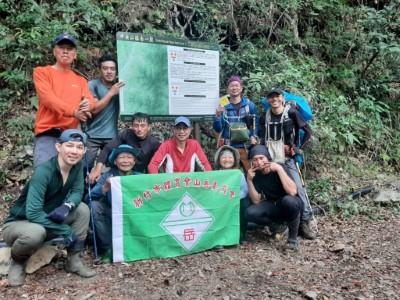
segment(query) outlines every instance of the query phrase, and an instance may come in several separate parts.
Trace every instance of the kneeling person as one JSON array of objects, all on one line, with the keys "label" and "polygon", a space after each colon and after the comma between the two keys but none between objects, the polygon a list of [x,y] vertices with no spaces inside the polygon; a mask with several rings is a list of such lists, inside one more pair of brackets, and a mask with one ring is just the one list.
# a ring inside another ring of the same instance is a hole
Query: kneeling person
[{"label": "kneeling person", "polygon": [[[250,221],[258,224],[271,226],[275,223],[279,223],[286,222],[289,229],[289,234],[286,247],[286,250],[298,251],[298,242],[297,238],[301,213],[303,208],[301,199],[297,195],[297,188],[295,183],[289,175],[286,165],[271,162],[271,157],[266,147],[262,145],[256,145],[251,149],[249,154],[252,165],[247,175],[247,179],[249,195],[253,203],[246,211],[245,215],[246,221]],[[266,201],[261,201],[261,194],[265,194]]]},{"label": "kneeling person", "polygon": [[[128,145],[124,144],[114,149],[113,149],[109,157],[109,161],[111,168],[108,172],[104,173],[99,181],[91,192],[93,212],[96,238],[96,242],[98,241],[103,263],[110,263],[112,260],[112,213],[111,208],[112,202],[110,178],[114,176],[121,176],[136,175],[141,173],[132,171],[136,162],[136,158],[142,150],[133,148]],[[89,195],[86,195],[85,202],[88,203]]]},{"label": "kneeling person", "polygon": [[11,286],[19,286],[24,284],[26,275],[26,262],[32,254],[46,242],[61,235],[65,238],[68,254],[67,258],[66,271],[78,274],[83,277],[90,277],[95,275],[94,271],[84,266],[78,254],[83,251],[90,217],[88,206],[81,202],[84,186],[82,158],[86,150],[86,135],[79,130],[69,129],[62,133],[55,146],[58,154],[46,162],[37,166],[31,178],[22,191],[18,199],[10,210],[10,215],[5,221],[2,232],[4,240],[11,248],[11,263],[8,277],[8,281]]}]

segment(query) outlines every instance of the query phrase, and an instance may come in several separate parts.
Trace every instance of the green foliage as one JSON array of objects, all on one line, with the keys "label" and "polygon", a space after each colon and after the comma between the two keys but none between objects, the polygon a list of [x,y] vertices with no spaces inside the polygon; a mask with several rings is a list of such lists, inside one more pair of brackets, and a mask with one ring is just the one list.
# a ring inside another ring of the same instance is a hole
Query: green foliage
[{"label": "green foliage", "polygon": [[7,173],[10,171],[3,169],[1,166],[0,168],[0,188],[1,190],[4,186],[5,187],[7,177]]},{"label": "green foliage", "polygon": [[334,210],[340,214],[344,219],[348,218],[354,215],[365,214],[372,214],[375,210],[374,206],[367,202],[362,198],[356,200],[348,199],[347,199],[338,203],[336,207],[334,207]]},{"label": "green foliage", "polygon": [[[16,102],[35,106],[37,102],[33,87],[31,75],[34,67],[53,63],[52,42],[56,36],[63,32],[69,32],[79,38],[78,60],[75,66],[80,72],[91,71],[94,53],[105,52],[115,52],[115,32],[121,30],[220,43],[221,93],[224,93],[226,79],[233,74],[239,74],[244,79],[246,95],[257,103],[271,87],[280,86],[308,99],[315,115],[311,124],[314,135],[319,141],[319,155],[329,158],[335,155],[345,155],[362,152],[388,166],[400,167],[400,84],[400,38],[400,0],[356,3],[342,0],[277,1],[273,0],[211,1],[204,0],[183,2],[160,0],[143,1],[125,0],[98,1],[92,0],[17,1],[3,0],[0,4],[0,83],[0,115],[4,118]],[[33,115],[23,117],[10,117],[5,124],[11,135],[18,136],[22,144],[32,137]],[[325,178],[311,183],[313,196],[320,202],[329,201],[331,183]],[[213,148],[213,141],[203,140],[204,146]],[[358,169],[348,170],[355,174],[361,174]]]},{"label": "green foliage", "polygon": [[331,193],[333,189],[330,179],[326,178],[320,178],[316,179],[307,181],[308,194],[313,203],[324,204],[330,204],[332,199],[331,194]]},{"label": "green foliage", "polygon": [[17,137],[17,144],[20,145],[24,145],[32,142],[33,136],[33,126],[35,118],[35,115],[30,114],[32,115],[26,115],[18,117],[12,118],[7,122],[7,129],[11,137]]}]

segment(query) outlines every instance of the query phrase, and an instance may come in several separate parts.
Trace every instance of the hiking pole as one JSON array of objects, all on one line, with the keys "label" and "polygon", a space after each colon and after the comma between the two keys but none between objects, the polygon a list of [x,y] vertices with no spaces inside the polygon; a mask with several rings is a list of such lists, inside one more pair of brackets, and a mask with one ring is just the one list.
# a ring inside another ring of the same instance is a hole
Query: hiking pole
[{"label": "hiking pole", "polygon": [[296,167],[298,171],[301,181],[301,183],[303,187],[307,202],[308,206],[310,210],[312,219],[314,222],[316,227],[316,231],[318,232],[317,223],[317,221],[313,212],[307,191],[305,186],[305,182],[299,165],[296,159],[294,159]]},{"label": "hiking pole", "polygon": [[92,203],[91,191],[90,176],[88,158],[88,154],[86,151],[85,156],[86,168],[88,188],[89,207],[90,211],[90,216],[92,227],[94,248],[95,254],[95,261],[98,261],[99,259],[97,248],[96,234],[95,230],[94,219]]}]

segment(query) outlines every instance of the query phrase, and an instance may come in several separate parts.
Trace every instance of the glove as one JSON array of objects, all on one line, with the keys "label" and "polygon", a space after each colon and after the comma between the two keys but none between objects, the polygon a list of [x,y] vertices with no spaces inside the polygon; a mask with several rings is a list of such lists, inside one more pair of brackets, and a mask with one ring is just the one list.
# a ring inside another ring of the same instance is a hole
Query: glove
[{"label": "glove", "polygon": [[65,237],[65,244],[67,248],[73,247],[76,244],[78,237],[73,231],[69,236]]},{"label": "glove", "polygon": [[68,215],[71,209],[69,205],[65,204],[63,204],[48,214],[47,218],[57,223],[61,223],[64,222],[64,221]]}]

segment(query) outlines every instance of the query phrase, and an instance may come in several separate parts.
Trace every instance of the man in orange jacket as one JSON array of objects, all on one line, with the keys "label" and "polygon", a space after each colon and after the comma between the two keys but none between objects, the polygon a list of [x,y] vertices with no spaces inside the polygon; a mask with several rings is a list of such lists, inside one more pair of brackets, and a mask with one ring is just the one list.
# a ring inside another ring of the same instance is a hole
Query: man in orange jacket
[{"label": "man in orange jacket", "polygon": [[65,33],[58,36],[54,41],[53,54],[56,60],[55,64],[42,67],[35,68],[33,78],[38,98],[39,107],[36,118],[35,125],[34,156],[34,167],[48,160],[57,154],[55,144],[62,132],[68,129],[75,129],[79,127],[80,122],[84,122],[91,117],[91,111],[94,106],[94,99],[90,92],[86,79],[76,74],[71,68],[71,66],[77,56],[77,43],[75,39],[68,34]]}]

